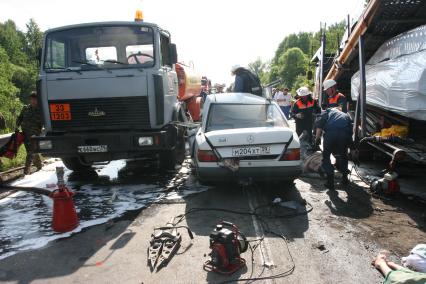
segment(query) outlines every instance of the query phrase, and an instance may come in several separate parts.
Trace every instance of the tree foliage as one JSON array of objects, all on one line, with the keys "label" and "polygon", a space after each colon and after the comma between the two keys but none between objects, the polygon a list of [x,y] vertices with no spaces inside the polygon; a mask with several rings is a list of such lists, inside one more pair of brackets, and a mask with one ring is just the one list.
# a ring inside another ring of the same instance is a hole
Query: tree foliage
[{"label": "tree foliage", "polygon": [[304,74],[307,66],[307,60],[306,56],[301,49],[297,47],[289,48],[285,53],[281,55],[278,61],[279,70],[279,74],[282,79],[284,83],[288,88],[292,88],[297,77],[298,76]]},{"label": "tree foliage", "polygon": [[[270,64],[263,75],[263,83],[268,83],[279,79],[283,82],[282,86],[288,87],[293,89],[293,93],[298,87],[305,85],[312,86],[312,82],[308,80],[306,76],[307,72],[313,68],[309,63],[309,61],[320,46],[321,31],[313,33],[309,32],[304,32],[294,33],[287,36],[280,43]],[[344,21],[331,25],[326,29],[326,39],[327,37],[326,53],[335,53],[340,44],[340,40],[344,33],[346,28],[346,24]]]},{"label": "tree foliage", "polygon": [[0,24],[0,111],[7,120],[9,131],[13,129],[16,116],[23,104],[28,102],[28,95],[35,87],[38,71],[38,54],[42,44],[43,33],[35,21],[31,18],[26,26],[26,31],[24,32],[18,29],[16,25],[12,20],[8,20]]}]

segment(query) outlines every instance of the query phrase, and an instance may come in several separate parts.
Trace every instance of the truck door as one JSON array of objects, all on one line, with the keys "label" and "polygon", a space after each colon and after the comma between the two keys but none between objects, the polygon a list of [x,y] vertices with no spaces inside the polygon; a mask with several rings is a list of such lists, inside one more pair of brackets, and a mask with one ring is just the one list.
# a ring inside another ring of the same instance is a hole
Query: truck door
[{"label": "truck door", "polygon": [[178,84],[177,75],[174,69],[171,61],[170,52],[170,38],[162,33],[160,34],[160,38],[161,64],[161,71],[163,79],[164,101],[164,122],[168,122],[172,120],[173,110],[177,100],[178,88]]}]

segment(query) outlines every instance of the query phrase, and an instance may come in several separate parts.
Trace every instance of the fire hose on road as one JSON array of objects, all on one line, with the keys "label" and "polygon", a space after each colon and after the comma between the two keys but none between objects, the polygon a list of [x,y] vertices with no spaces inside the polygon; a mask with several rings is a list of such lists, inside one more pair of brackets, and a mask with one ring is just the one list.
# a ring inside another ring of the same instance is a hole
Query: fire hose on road
[{"label": "fire hose on road", "polygon": [[58,181],[57,184],[58,188],[56,190],[52,191],[46,189],[34,187],[25,187],[5,185],[0,185],[0,192],[4,190],[7,191],[13,190],[20,191],[30,192],[43,195],[50,197],[53,201],[52,228],[55,232],[59,232],[62,233],[66,232],[71,231],[77,227],[79,223],[78,217],[74,206],[73,197],[75,193],[69,190],[66,186],[64,180],[64,167],[56,167],[56,173]]}]

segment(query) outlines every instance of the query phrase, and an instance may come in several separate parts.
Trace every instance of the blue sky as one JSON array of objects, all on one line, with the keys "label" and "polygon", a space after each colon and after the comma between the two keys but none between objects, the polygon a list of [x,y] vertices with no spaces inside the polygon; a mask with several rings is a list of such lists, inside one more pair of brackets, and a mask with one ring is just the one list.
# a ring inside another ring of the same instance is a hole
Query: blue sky
[{"label": "blue sky", "polygon": [[136,9],[142,9],[146,21],[155,23],[170,31],[172,35],[172,40],[178,45],[179,60],[187,62],[192,61],[197,71],[211,78],[216,82],[229,84],[231,82],[230,67],[236,64],[245,65],[255,60],[259,55],[264,61],[272,58],[278,45],[285,36],[291,33],[302,31],[318,31],[321,22],[333,23],[346,19],[347,14],[357,18],[362,10],[364,0],[262,0],[122,0],[118,1],[102,0],[75,0],[71,1],[59,0],[0,0],[0,22],[9,19],[14,20],[21,29],[25,29],[25,24],[29,18],[34,18],[43,30],[60,26],[85,22],[133,20]]}]

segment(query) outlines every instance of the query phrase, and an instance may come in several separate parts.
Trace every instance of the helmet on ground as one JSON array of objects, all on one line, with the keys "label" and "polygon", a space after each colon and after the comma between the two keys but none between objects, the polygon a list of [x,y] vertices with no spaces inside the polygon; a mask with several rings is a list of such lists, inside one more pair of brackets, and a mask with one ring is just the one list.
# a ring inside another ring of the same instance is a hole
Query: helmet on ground
[{"label": "helmet on ground", "polygon": [[329,80],[325,80],[323,83],[323,87],[324,91],[338,84],[337,83],[336,81],[332,79],[327,79]]},{"label": "helmet on ground", "polygon": [[296,92],[299,97],[309,96],[307,95],[311,94],[310,89],[309,91],[308,87],[300,87]]}]

